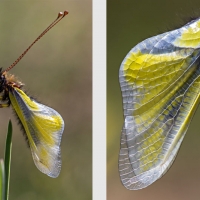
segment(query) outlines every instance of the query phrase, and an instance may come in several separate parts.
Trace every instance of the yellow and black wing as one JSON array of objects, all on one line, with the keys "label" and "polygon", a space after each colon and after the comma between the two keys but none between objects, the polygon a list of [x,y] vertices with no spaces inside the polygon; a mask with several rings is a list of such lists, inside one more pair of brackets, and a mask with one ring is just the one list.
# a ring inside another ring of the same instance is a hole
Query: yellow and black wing
[{"label": "yellow and black wing", "polygon": [[61,166],[61,151],[60,147],[62,134],[64,130],[64,122],[60,114],[51,108],[37,102],[29,97],[21,90],[17,88],[12,88],[9,93],[9,97],[12,105],[18,116],[26,132],[33,158],[35,164],[40,171],[49,176],[54,178],[58,176],[60,172]]},{"label": "yellow and black wing", "polygon": [[121,180],[125,187],[131,190],[135,190],[144,188],[151,184],[165,174],[173,162],[196,109],[199,103],[200,81],[200,19],[197,19],[179,29],[162,34],[145,40],[134,47],[126,56],[121,65],[119,73],[120,84],[123,98],[124,122],[121,138],[121,145],[119,159],[119,169]]}]

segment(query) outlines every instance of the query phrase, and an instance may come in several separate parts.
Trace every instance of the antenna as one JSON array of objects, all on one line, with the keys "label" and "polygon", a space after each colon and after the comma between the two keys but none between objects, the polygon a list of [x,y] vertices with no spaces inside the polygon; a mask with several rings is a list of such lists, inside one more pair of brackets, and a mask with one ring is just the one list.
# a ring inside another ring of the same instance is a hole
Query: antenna
[{"label": "antenna", "polygon": [[65,12],[59,12],[57,18],[42,32],[34,41],[19,57],[14,63],[5,70],[4,69],[3,73],[7,72],[15,66],[24,56],[31,48],[37,41],[41,38],[52,28],[68,14],[68,11],[63,11]]}]

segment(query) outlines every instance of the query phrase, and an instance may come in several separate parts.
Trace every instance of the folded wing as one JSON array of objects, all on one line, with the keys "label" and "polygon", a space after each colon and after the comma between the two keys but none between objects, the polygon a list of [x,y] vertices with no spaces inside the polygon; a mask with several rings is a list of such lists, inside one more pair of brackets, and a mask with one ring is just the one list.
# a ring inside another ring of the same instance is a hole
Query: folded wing
[{"label": "folded wing", "polygon": [[29,97],[21,90],[17,88],[12,88],[9,93],[9,97],[12,105],[18,116],[25,130],[28,140],[32,154],[34,162],[38,169],[45,174],[51,177],[55,178],[59,175],[61,167],[61,151],[60,146],[62,134],[64,130],[64,122],[60,114],[51,108],[37,102]]}]

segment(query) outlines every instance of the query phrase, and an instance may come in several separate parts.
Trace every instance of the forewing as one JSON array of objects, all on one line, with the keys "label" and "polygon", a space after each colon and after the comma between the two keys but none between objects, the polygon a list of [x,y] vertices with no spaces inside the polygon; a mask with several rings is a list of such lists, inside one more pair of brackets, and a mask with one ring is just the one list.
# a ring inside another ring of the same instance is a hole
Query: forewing
[{"label": "forewing", "polygon": [[61,116],[56,111],[51,108],[39,103],[34,100],[30,98],[21,90],[17,88],[12,88],[9,93],[9,97],[12,105],[18,116],[24,128],[27,135],[33,158],[35,164],[40,171],[46,174],[51,177],[56,177],[59,175],[61,167],[61,153],[60,146],[62,134],[64,130],[64,122]]},{"label": "forewing", "polygon": [[122,62],[119,73],[120,84],[123,98],[124,122],[121,138],[121,145],[119,159],[119,168],[121,180],[125,187],[132,190],[140,189],[148,186],[158,179],[166,172],[173,162],[175,158],[193,115],[199,103],[200,74],[199,61],[200,28],[199,21],[196,21],[176,30],[159,35],[148,39],[140,43],[131,50]]}]

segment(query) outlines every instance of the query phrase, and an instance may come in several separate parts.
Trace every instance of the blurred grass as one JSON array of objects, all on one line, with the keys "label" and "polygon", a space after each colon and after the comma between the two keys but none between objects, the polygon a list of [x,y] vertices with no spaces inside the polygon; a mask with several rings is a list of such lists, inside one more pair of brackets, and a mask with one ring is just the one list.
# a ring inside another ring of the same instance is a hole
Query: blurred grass
[{"label": "blurred grass", "polygon": [[9,191],[10,177],[10,173],[11,159],[12,143],[12,125],[11,120],[9,120],[8,127],[7,135],[6,139],[5,150],[5,154],[4,158],[5,168],[4,167],[5,171],[5,199],[8,200],[9,198]]},{"label": "blurred grass", "polygon": [[5,173],[4,167],[4,163],[3,159],[0,159],[0,200],[4,200],[5,198],[5,181],[4,177]]},{"label": "blurred grass", "polygon": [[[5,133],[7,128],[6,123],[11,117],[15,131],[13,135],[13,144],[10,189],[10,199],[21,200],[25,199],[34,200],[76,199],[87,200],[92,198],[92,116],[91,112],[92,70],[92,2],[89,0],[82,1],[78,0],[60,1],[23,1],[2,1],[0,4],[0,25],[1,29],[0,44],[0,66],[5,68],[12,64],[16,59],[30,44],[56,17],[58,12],[68,10],[69,14],[34,46],[21,61],[10,73],[15,74],[25,85],[24,89],[32,96],[44,104],[53,108],[59,112],[65,121],[65,130],[63,134],[61,147],[62,165],[60,176],[56,179],[52,179],[41,173],[35,166],[33,162],[30,150],[27,145],[19,127],[16,122],[11,108],[1,109],[0,121],[1,133]],[[6,135],[0,133],[0,157],[3,157],[3,148]]]},{"label": "blurred grass", "polygon": [[130,200],[134,199],[141,200],[145,199],[154,200],[166,200],[170,199],[183,200],[191,199],[195,200],[199,199],[200,193],[199,189],[200,171],[199,172],[200,164],[199,154],[200,150],[199,141],[200,141],[199,126],[199,121],[200,111],[198,110],[194,118],[186,135],[179,153],[174,163],[165,176],[147,188],[139,191],[130,191],[124,188],[120,181],[118,170],[118,156],[120,145],[120,136],[123,123],[122,99],[118,77],[119,68],[122,61],[128,52],[138,43],[147,38],[158,34],[181,26],[180,24],[184,24],[184,20],[194,15],[196,10],[196,16],[200,16],[199,1],[195,0],[189,1],[183,0],[179,0],[171,2],[166,0],[162,1],[155,0],[151,1],[131,1],[133,0],[118,1],[108,0],[107,3],[107,200]]}]

